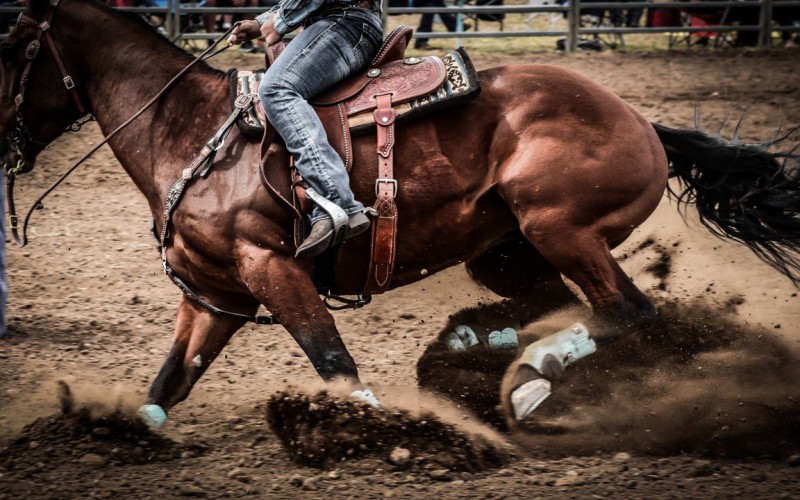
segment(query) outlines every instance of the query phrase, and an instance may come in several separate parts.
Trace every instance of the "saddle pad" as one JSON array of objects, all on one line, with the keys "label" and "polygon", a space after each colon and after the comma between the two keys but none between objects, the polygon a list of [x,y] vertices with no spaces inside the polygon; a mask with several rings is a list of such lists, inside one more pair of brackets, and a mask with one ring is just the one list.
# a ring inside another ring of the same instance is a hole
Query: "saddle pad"
[{"label": "saddle pad", "polygon": [[[393,106],[397,113],[397,122],[401,123],[424,115],[430,112],[441,109],[472,99],[480,93],[480,81],[468,54],[460,47],[441,58],[445,71],[444,81],[439,87],[427,94]],[[249,71],[239,71],[233,69],[228,72],[231,85],[231,97],[233,102],[240,96],[246,94],[256,94],[265,70]],[[348,114],[348,123],[352,135],[366,134],[374,130],[375,126],[372,110],[355,109],[355,114]],[[236,123],[245,135],[260,139],[264,132],[264,125],[256,114],[255,109],[251,108]]]}]

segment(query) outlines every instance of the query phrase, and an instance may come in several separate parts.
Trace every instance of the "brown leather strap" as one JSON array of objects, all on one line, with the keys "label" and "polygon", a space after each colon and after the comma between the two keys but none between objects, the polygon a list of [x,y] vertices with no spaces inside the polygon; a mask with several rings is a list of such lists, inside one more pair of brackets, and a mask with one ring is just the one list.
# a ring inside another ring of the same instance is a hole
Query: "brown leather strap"
[{"label": "brown leather strap", "polygon": [[[280,192],[270,180],[270,176],[268,171],[269,165],[269,149],[275,137],[275,130],[264,117],[263,123],[266,124],[260,148],[260,167],[259,172],[262,183],[274,200],[295,219],[298,220],[302,218],[300,211],[296,209],[295,204]],[[260,109],[259,113],[263,112],[259,102],[255,105]]]},{"label": "brown leather strap", "polygon": [[74,81],[67,71],[60,56],[50,31],[45,31],[45,37],[61,73],[65,87],[69,92],[78,110],[82,115],[86,114],[86,111],[75,87]]},{"label": "brown leather strap", "polygon": [[59,69],[62,75],[62,80],[66,88],[69,92],[81,115],[87,114],[84,107],[71,76],[68,72],[59,54],[52,35],[52,21],[56,8],[61,0],[50,0],[50,2],[43,21],[40,22],[24,14],[20,15],[18,22],[21,24],[26,24],[35,27],[38,31],[35,41],[31,42],[26,50],[26,56],[28,60],[24,69],[20,81],[20,89],[18,94],[15,98],[16,110],[18,111],[24,100],[24,96],[27,86],[33,61],[41,47],[41,38],[44,36]]},{"label": "brown leather strap", "polygon": [[376,95],[378,105],[373,114],[377,125],[378,180],[376,178],[376,191],[377,199],[374,207],[377,213],[372,230],[372,248],[369,274],[364,287],[364,293],[377,294],[387,290],[391,282],[395,262],[397,227],[397,210],[395,199],[397,192],[397,182],[393,176],[393,165],[394,127],[396,112],[392,107],[391,94]]}]

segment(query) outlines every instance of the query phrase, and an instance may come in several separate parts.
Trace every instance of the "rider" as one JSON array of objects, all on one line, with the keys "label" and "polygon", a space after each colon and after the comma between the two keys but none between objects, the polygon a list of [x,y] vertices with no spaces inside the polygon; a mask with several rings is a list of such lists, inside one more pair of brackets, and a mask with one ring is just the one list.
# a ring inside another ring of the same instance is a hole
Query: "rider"
[{"label": "rider", "polygon": [[305,258],[315,256],[341,240],[350,238],[367,230],[371,223],[364,213],[364,206],[355,199],[343,161],[328,141],[323,125],[308,100],[347,77],[366,68],[377,52],[382,40],[381,0],[282,0],[279,4],[251,21],[245,21],[233,29],[228,42],[229,46],[264,35],[267,46],[277,43],[288,33],[302,25],[304,29],[291,42],[266,72],[259,88],[259,97],[270,122],[285,142],[288,150],[294,156],[297,169],[309,186],[308,197],[315,203],[311,219],[312,225],[309,237],[297,248],[296,257]]}]

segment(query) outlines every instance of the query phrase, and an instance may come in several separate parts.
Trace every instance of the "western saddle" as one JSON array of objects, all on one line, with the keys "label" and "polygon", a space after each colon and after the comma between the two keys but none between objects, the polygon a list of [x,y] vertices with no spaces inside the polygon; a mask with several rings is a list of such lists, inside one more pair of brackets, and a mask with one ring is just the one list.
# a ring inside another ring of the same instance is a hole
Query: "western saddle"
[{"label": "western saddle", "polygon": [[[410,27],[402,26],[393,30],[385,40],[373,61],[365,71],[352,76],[310,100],[325,127],[330,143],[341,156],[348,171],[353,167],[351,130],[371,130],[375,126],[377,138],[376,151],[378,163],[378,175],[375,182],[376,200],[373,213],[371,256],[368,277],[362,294],[384,293],[390,285],[394,268],[397,237],[397,208],[395,200],[399,186],[393,174],[393,155],[395,136],[395,125],[398,115],[412,111],[414,101],[436,92],[444,84],[447,74],[445,65],[439,57],[405,57],[405,52],[413,31]],[[306,228],[301,215],[309,208],[304,185],[296,170],[292,169],[293,202],[289,202],[269,182],[266,174],[262,171],[262,179],[271,193],[278,196],[283,204],[290,206],[295,217],[295,241],[297,245]],[[261,122],[265,124],[262,142],[262,165],[266,167],[266,152],[274,137],[274,129],[269,125],[258,102],[255,109]],[[266,52],[267,68],[280,54],[288,42],[280,42],[269,47]]]}]

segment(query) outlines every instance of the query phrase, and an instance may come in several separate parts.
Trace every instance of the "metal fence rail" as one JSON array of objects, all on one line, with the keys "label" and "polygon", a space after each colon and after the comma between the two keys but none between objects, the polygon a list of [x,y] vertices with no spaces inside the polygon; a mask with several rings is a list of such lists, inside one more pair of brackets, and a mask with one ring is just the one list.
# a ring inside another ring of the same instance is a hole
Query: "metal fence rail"
[{"label": "metal fence rail", "polygon": [[[668,2],[582,2],[578,0],[570,1],[565,5],[511,5],[475,6],[466,4],[467,0],[456,0],[456,5],[444,7],[390,7],[384,9],[384,15],[405,14],[446,13],[458,15],[458,29],[454,32],[415,33],[415,36],[427,38],[457,38],[462,45],[464,39],[514,37],[565,37],[565,49],[571,52],[577,49],[579,40],[584,36],[671,33],[669,34],[704,32],[714,33],[739,32],[758,32],[758,47],[770,47],[772,31],[800,32],[800,25],[774,25],[772,19],[775,8],[788,7],[800,7],[800,0],[728,0]],[[714,26],[615,27],[611,26],[583,27],[580,21],[584,10],[594,11],[612,9],[654,9],[728,9],[741,8],[758,9],[758,24],[748,25],[723,24]],[[209,39],[216,38],[220,33],[206,33],[187,23],[188,16],[211,14],[229,14],[252,15],[265,11],[260,7],[198,7],[196,3],[182,3],[178,0],[166,0],[163,7],[136,7],[119,9],[130,12],[164,17],[163,29],[166,36],[176,40]],[[476,31],[466,32],[462,30],[464,16],[468,15],[513,14],[536,14],[540,13],[563,14],[566,18],[566,30]],[[14,14],[23,11],[18,7],[0,7],[0,14]]]}]

